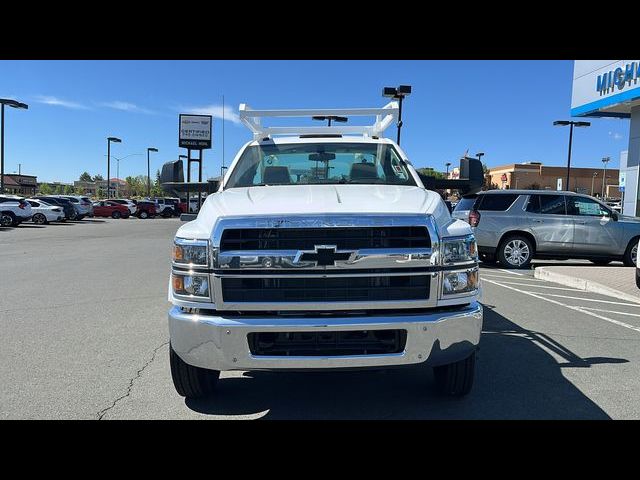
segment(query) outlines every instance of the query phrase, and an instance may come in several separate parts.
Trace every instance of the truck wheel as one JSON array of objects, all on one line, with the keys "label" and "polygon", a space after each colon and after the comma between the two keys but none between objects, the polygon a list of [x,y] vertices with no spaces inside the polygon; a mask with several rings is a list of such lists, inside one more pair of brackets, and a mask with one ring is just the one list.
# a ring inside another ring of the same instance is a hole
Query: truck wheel
[{"label": "truck wheel", "polygon": [[176,354],[170,345],[170,364],[172,379],[177,393],[181,396],[191,398],[205,397],[213,391],[218,380],[220,372],[215,370],[210,370],[192,366],[186,363]]},{"label": "truck wheel", "polygon": [[533,257],[534,249],[531,241],[527,237],[517,235],[515,236],[511,236],[502,241],[498,249],[497,254],[499,262],[508,268],[512,268],[521,269],[528,268]]},{"label": "truck wheel", "polygon": [[625,266],[629,267],[636,266],[637,255],[638,251],[638,238],[633,238],[630,242],[627,247],[627,248],[623,257],[623,262]]},{"label": "truck wheel", "polygon": [[466,395],[470,392],[473,385],[476,357],[475,351],[472,355],[460,361],[446,365],[434,367],[434,373],[438,389],[444,394],[450,396],[462,396]]}]

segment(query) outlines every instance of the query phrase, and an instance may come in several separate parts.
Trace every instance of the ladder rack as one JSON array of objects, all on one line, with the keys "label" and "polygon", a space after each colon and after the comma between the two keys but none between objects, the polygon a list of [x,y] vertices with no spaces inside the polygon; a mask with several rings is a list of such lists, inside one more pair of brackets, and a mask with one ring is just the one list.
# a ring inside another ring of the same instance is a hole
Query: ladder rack
[{"label": "ladder rack", "polygon": [[[397,101],[392,101],[380,108],[311,109],[273,110],[253,110],[246,104],[240,104],[239,111],[240,120],[252,131],[254,139],[258,140],[276,135],[351,134],[372,137],[380,137],[386,128],[398,119],[399,106]],[[268,117],[275,118],[304,117],[310,118],[314,116],[375,116],[376,120],[373,125],[350,126],[344,125],[320,126],[274,126],[268,127],[262,125],[262,118]]]}]

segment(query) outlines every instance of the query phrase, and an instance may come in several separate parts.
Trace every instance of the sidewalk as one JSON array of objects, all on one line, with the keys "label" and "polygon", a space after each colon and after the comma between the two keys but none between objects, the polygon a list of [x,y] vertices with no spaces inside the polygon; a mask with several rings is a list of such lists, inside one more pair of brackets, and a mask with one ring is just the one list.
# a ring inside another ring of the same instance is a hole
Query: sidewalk
[{"label": "sidewalk", "polygon": [[586,265],[584,266],[548,266],[535,268],[533,275],[537,278],[591,292],[605,295],[640,304],[640,291],[635,284],[635,268],[629,267],[599,267]]}]

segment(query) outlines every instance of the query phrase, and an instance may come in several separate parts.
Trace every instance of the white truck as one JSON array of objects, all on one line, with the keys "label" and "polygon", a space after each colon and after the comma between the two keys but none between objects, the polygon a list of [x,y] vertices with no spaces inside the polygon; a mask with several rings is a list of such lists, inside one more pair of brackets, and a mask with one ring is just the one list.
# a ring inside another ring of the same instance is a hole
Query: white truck
[{"label": "white truck", "polygon": [[[393,101],[382,108],[309,110],[252,110],[242,103],[239,116],[255,137],[240,149],[215,193],[208,196],[196,218],[180,227],[175,235],[169,290],[170,367],[174,385],[180,396],[201,397],[212,393],[222,370],[298,370],[380,368],[419,365],[434,368],[436,382],[446,395],[463,396],[471,390],[483,317],[480,295],[477,247],[469,224],[452,218],[440,194],[427,188],[403,151],[394,141],[382,137],[383,130],[398,119],[398,103]],[[264,117],[309,117],[323,115],[376,116],[372,126],[290,127],[261,125]]]}]

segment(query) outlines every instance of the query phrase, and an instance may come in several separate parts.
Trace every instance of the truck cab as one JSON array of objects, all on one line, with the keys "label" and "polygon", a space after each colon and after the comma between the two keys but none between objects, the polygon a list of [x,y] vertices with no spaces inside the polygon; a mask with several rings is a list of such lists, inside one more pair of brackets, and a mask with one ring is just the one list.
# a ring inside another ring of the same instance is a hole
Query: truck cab
[{"label": "truck cab", "polygon": [[[215,193],[209,195],[195,219],[181,226],[175,235],[168,297],[173,306],[169,312],[171,374],[178,394],[193,398],[210,394],[224,370],[299,370],[381,368],[407,366],[433,368],[438,386],[445,394],[459,396],[471,392],[483,316],[480,295],[477,246],[469,224],[453,218],[439,193],[427,189],[405,153],[393,140],[383,137],[384,130],[398,117],[397,101],[377,109],[257,111],[241,104],[239,116],[255,137],[240,149]],[[372,126],[292,127],[263,127],[263,117],[310,117],[316,115],[375,115],[377,120]]]}]

